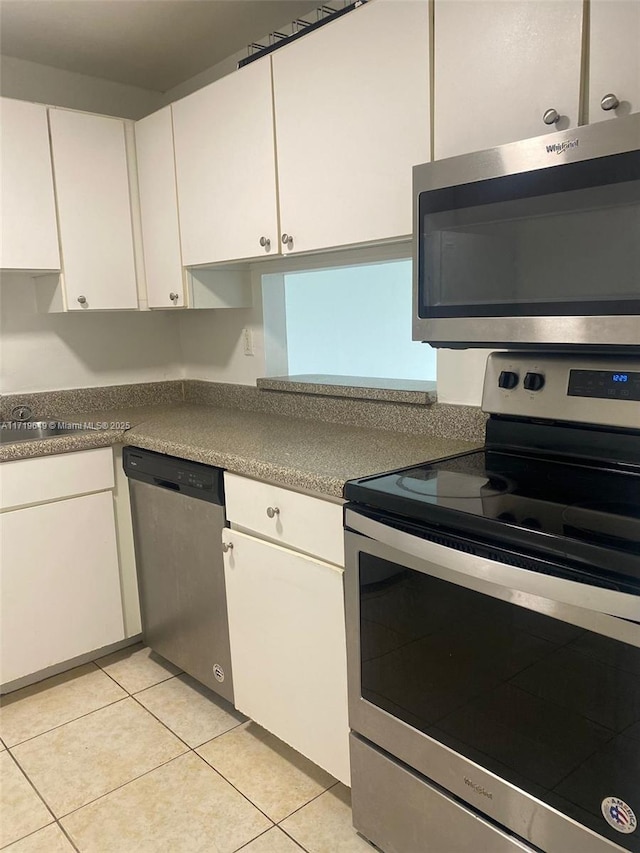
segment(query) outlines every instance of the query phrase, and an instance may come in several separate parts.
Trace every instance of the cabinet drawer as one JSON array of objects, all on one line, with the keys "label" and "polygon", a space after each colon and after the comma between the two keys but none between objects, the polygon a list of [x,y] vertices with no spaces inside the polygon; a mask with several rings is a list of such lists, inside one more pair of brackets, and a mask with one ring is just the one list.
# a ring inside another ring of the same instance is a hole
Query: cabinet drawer
[{"label": "cabinet drawer", "polygon": [[32,504],[41,503],[87,493],[110,489],[114,488],[114,472],[112,448],[98,448],[78,452],[4,462],[0,466],[0,509],[5,510]]},{"label": "cabinet drawer", "polygon": [[303,552],[313,555],[340,566],[344,565],[343,523],[341,505],[229,473],[224,473],[227,519],[234,524],[257,533],[275,542],[288,545]]}]

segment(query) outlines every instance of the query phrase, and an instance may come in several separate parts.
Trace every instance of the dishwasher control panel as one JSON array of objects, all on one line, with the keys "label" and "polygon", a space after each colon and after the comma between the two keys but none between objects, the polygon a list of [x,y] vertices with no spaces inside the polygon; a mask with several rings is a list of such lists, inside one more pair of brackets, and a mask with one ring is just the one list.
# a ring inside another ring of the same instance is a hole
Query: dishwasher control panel
[{"label": "dishwasher control panel", "polygon": [[123,452],[123,467],[128,477],[142,482],[221,505],[224,504],[223,470],[208,465],[126,445]]}]

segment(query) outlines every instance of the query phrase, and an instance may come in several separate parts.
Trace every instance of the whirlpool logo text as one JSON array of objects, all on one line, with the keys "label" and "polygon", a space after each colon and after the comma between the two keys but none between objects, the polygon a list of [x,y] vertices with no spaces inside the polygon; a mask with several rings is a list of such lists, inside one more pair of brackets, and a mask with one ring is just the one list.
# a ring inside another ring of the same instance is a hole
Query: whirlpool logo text
[{"label": "whirlpool logo text", "polygon": [[579,144],[579,139],[572,139],[560,143],[556,142],[546,145],[546,151],[550,154],[554,153],[557,154],[561,154],[568,150],[578,148]]}]

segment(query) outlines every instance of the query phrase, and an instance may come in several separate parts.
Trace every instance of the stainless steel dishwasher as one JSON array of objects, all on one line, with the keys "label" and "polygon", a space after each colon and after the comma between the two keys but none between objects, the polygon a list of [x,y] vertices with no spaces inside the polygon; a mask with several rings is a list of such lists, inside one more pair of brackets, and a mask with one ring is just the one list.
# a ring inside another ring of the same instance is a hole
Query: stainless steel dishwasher
[{"label": "stainless steel dishwasher", "polygon": [[223,474],[222,469],[128,446],[124,448],[123,465],[129,480],[137,570],[144,640],[150,648],[231,702],[234,700],[221,534],[225,521]]}]

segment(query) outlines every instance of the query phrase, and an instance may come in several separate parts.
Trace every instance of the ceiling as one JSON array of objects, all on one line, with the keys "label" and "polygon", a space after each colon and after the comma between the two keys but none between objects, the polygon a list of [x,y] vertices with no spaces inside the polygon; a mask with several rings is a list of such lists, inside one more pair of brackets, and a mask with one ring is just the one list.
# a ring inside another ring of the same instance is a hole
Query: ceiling
[{"label": "ceiling", "polygon": [[299,0],[0,0],[0,53],[74,72],[157,91],[164,92],[244,48],[250,43],[316,8],[321,1]]}]

